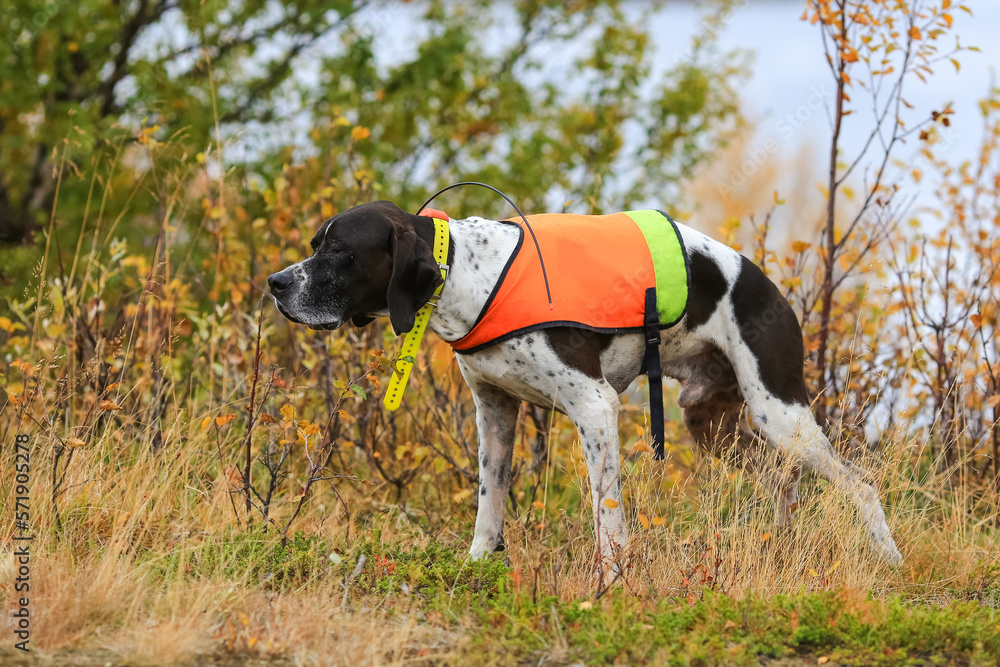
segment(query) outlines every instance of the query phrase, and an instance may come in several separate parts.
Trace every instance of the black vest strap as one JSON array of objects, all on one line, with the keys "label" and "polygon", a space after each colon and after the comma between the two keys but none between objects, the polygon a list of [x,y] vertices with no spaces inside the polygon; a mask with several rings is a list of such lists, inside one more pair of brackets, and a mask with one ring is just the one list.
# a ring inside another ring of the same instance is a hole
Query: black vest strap
[{"label": "black vest strap", "polygon": [[644,334],[646,346],[644,360],[644,367],[648,378],[649,392],[651,441],[654,451],[654,460],[661,460],[665,459],[664,450],[664,416],[661,361],[659,351],[660,338],[659,319],[656,297],[656,289],[651,287],[646,290],[645,299]]}]

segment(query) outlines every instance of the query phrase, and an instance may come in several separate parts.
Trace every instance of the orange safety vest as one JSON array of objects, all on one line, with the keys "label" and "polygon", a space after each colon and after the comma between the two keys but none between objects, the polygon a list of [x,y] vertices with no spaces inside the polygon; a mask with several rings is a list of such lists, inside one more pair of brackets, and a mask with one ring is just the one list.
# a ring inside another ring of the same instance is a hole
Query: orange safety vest
[{"label": "orange safety vest", "polygon": [[667,215],[659,211],[645,210],[602,215],[544,214],[527,216],[539,247],[551,295],[550,304],[539,256],[530,237],[526,240],[523,220],[513,219],[503,222],[518,225],[521,233],[519,242],[470,332],[450,345],[459,353],[473,353],[523,333],[551,327],[568,326],[609,333],[641,332],[651,321],[647,314],[647,290],[655,288],[656,314],[652,324],[662,330],[679,322],[686,310],[689,278],[685,249],[676,225]]}]

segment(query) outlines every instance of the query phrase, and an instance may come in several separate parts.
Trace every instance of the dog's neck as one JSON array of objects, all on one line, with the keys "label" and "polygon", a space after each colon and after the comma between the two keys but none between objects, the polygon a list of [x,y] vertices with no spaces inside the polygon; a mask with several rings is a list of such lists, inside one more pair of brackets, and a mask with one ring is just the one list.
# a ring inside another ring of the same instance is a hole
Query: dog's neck
[{"label": "dog's neck", "polygon": [[429,326],[434,333],[447,342],[454,342],[468,334],[493,291],[509,258],[517,245],[520,233],[517,226],[476,217],[449,221],[450,234],[449,271],[436,308],[432,310]]}]

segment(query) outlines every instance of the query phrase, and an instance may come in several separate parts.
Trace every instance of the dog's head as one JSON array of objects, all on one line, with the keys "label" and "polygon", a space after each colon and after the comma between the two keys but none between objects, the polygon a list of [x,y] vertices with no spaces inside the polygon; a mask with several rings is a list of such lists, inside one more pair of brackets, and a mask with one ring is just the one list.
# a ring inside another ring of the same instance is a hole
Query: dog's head
[{"label": "dog's head", "polygon": [[407,213],[391,202],[378,201],[361,205],[338,214],[324,222],[312,240],[313,256],[268,277],[268,284],[279,311],[289,320],[317,329],[336,329],[349,320],[362,327],[378,315],[388,315],[397,334],[407,332],[413,327],[417,310],[427,302],[442,279],[430,245],[417,231],[433,235],[433,223],[429,219]]}]

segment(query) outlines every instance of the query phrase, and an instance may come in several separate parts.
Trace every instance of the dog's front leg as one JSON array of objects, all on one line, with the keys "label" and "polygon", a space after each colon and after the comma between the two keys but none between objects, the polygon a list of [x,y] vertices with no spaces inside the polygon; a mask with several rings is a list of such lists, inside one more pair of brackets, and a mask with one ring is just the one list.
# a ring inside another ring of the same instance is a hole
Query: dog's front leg
[{"label": "dog's front leg", "polygon": [[588,470],[591,487],[595,522],[595,530],[600,556],[600,576],[609,575],[614,579],[620,571],[620,564],[616,560],[627,540],[628,532],[622,503],[618,427],[619,398],[614,389],[603,379],[585,383],[572,400],[565,394],[561,402],[578,429]]},{"label": "dog's front leg", "polygon": [[480,559],[493,552],[504,548],[503,530],[507,497],[511,483],[511,472],[514,436],[520,401],[498,388],[488,384],[470,383],[477,411],[477,427],[479,438],[479,499],[474,538],[469,552],[473,559]]}]

